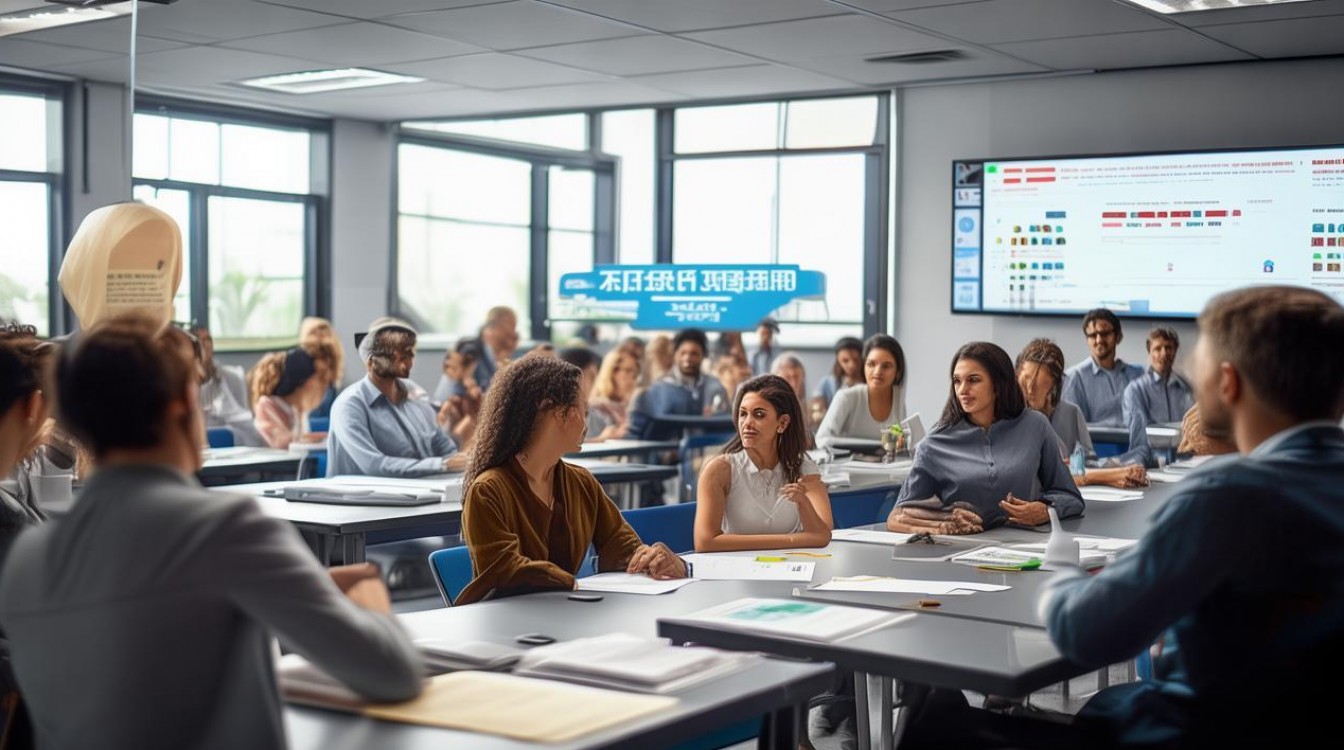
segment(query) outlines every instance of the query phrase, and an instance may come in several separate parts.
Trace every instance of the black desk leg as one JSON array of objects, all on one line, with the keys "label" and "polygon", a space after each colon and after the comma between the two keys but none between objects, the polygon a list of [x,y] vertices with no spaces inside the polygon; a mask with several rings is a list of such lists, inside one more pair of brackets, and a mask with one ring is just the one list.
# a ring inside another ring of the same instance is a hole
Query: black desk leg
[{"label": "black desk leg", "polygon": [[757,744],[758,750],[796,750],[799,746],[800,728],[804,727],[807,714],[805,705],[784,707],[765,715],[762,720],[762,725]]}]

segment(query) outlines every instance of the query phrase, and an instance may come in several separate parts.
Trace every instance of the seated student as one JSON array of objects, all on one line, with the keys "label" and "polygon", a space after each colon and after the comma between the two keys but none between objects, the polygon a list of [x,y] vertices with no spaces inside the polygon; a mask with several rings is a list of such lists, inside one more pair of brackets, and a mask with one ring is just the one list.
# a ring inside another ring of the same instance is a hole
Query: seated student
[{"label": "seated student", "polygon": [[517,313],[507,306],[496,306],[487,311],[486,319],[479,331],[477,339],[481,342],[482,355],[476,365],[475,379],[482,391],[487,391],[495,373],[513,357],[519,342],[519,335],[517,331]]},{"label": "seated student", "polygon": [[[703,374],[701,367],[707,346],[707,338],[704,332],[697,329],[682,329],[672,341],[675,367],[637,396],[631,408],[628,436],[637,439],[668,439],[674,432],[655,430],[654,418],[665,415],[704,415],[728,409],[728,396],[723,386],[714,376]],[[723,404],[716,410],[714,404]]]},{"label": "seated student", "polygon": [[326,432],[310,433],[306,430],[308,413],[320,404],[332,382],[335,355],[326,344],[315,344],[306,349],[296,348],[263,356],[249,374],[252,408],[255,414],[254,425],[269,447],[288,448],[291,443],[320,442],[326,438]]},{"label": "seated student", "polygon": [[438,425],[435,411],[427,401],[411,397],[413,382],[408,379],[414,360],[417,334],[409,324],[393,318],[379,318],[373,322],[359,346],[359,353],[367,368],[369,375],[342,391],[333,405],[328,440],[327,476],[349,475],[411,477],[463,470],[467,456],[458,452],[456,444]]},{"label": "seated student", "polygon": [[674,349],[671,337],[665,334],[659,334],[651,339],[647,347],[645,361],[643,367],[643,379],[641,385],[646,387],[666,376],[674,368]]},{"label": "seated student", "polygon": [[627,430],[629,406],[638,387],[641,369],[641,360],[632,349],[623,346],[608,353],[603,359],[592,389],[593,396],[589,404],[588,430],[589,440],[597,441],[624,438]]},{"label": "seated student", "polygon": [[1086,313],[1083,322],[1083,328],[1090,350],[1090,358],[1066,370],[1061,400],[1076,404],[1081,410],[1088,424],[1123,426],[1122,399],[1125,388],[1144,373],[1139,366],[1127,364],[1117,356],[1116,349],[1123,337],[1121,322],[1112,311],[1099,307]]},{"label": "seated student", "polygon": [[906,363],[902,347],[893,337],[883,334],[876,334],[867,340],[862,353],[864,366],[865,382],[838,391],[817,431],[816,439],[818,446],[827,446],[836,436],[877,440],[885,428],[906,419],[905,388]]},{"label": "seated student", "polygon": [[1303,747],[1315,745],[1338,700],[1332,689],[1344,657],[1344,436],[1338,424],[1344,413],[1344,307],[1324,294],[1301,287],[1267,286],[1232,291],[1213,298],[1201,312],[1193,372],[1202,420],[1231,434],[1242,456],[1206,464],[1176,486],[1137,545],[1094,576],[1062,560],[1040,603],[1051,640],[1064,656],[1082,666],[1103,666],[1127,659],[1162,638],[1153,679],[1104,689],[1078,715],[1077,726],[1094,736],[1078,741],[1151,747]]},{"label": "seated student", "polygon": [[471,554],[474,578],[457,597],[457,604],[545,589],[572,589],[591,543],[599,553],[598,570],[644,573],[660,578],[686,577],[686,564],[663,544],[644,545],[590,472],[560,459],[581,445],[586,427],[587,394],[581,388],[581,371],[560,359],[530,353],[498,372],[486,396],[476,446],[466,477],[461,531]]},{"label": "seated student", "polygon": [[441,428],[446,429],[456,442],[465,447],[469,447],[477,424],[483,393],[475,380],[475,368],[482,355],[479,342],[474,339],[464,338],[459,340],[453,349],[445,354],[442,377],[435,391],[434,402],[440,404],[437,419]]},{"label": "seated student", "polygon": [[[1095,458],[1091,438],[1081,412],[1075,404],[1060,400],[1062,386],[1064,359],[1062,351],[1052,340],[1039,338],[1031,341],[1019,354],[1016,361],[1017,381],[1028,407],[1047,415],[1059,439],[1063,459],[1067,460],[1076,446],[1081,445],[1087,458]],[[1073,476],[1078,485],[1109,485],[1117,487],[1147,486],[1148,482],[1144,466],[1137,464],[1102,468],[1086,468],[1084,474]]]},{"label": "seated student", "polygon": [[766,317],[759,322],[756,329],[758,348],[752,353],[751,365],[754,375],[766,374],[776,359],[775,337],[779,332],[779,324],[773,317]]},{"label": "seated student", "polygon": [[976,533],[1006,523],[1036,527],[1048,522],[1047,504],[1053,506],[1061,518],[1081,515],[1085,505],[1060,455],[1059,440],[1044,414],[1027,408],[1013,374],[1012,361],[1004,351],[993,343],[973,342],[960,348],[952,360],[950,392],[942,416],[929,435],[916,448],[913,466],[886,524],[891,531],[951,534]]},{"label": "seated student", "polygon": [[736,392],[739,385],[753,376],[752,369],[747,360],[735,352],[731,352],[717,356],[710,369],[713,376],[724,389],[724,404],[717,401],[711,403],[711,410],[715,412],[724,411],[728,409],[728,403]]},{"label": "seated student", "polygon": [[420,656],[390,614],[389,594],[377,576],[355,581],[345,597],[305,546],[292,525],[264,514],[252,496],[204,490],[192,476],[200,468],[203,434],[192,349],[185,333],[138,314],[106,317],[66,345],[55,372],[59,420],[93,453],[95,467],[69,514],[23,533],[14,544],[0,576],[0,621],[12,645],[13,666],[33,720],[39,747],[177,748],[282,748],[286,745],[272,659],[272,634],[363,696],[375,701],[404,701],[416,696],[421,686]]},{"label": "seated student", "polygon": [[716,360],[726,355],[735,355],[740,357],[744,360],[749,360],[740,332],[732,331],[719,332],[712,345],[707,351],[707,355]]},{"label": "seated student", "polygon": [[299,331],[299,347],[306,349],[319,344],[324,344],[330,347],[333,356],[332,365],[332,382],[328,387],[322,402],[307,414],[309,418],[329,418],[331,406],[339,392],[344,375],[344,350],[330,321],[324,318],[308,315],[301,320]]},{"label": "seated student", "polygon": [[1199,404],[1195,403],[1186,413],[1182,421],[1182,437],[1176,451],[1178,455],[1190,456],[1219,455],[1235,452],[1237,448],[1230,433],[1224,429],[1214,428],[1204,423],[1200,416]]},{"label": "seated student", "polygon": [[737,433],[721,454],[707,461],[700,475],[694,534],[696,552],[705,552],[826,546],[830,541],[833,522],[827,488],[820,482],[820,470],[806,454],[808,440],[800,403],[792,387],[777,375],[762,375],[746,381],[737,392],[735,408]]},{"label": "seated student", "polygon": [[253,414],[250,408],[245,376],[241,367],[218,364],[214,358],[213,337],[204,325],[192,325],[192,333],[200,344],[203,381],[200,386],[201,406],[207,428],[227,427],[233,435],[235,445],[250,446],[264,446],[265,441],[255,428]]},{"label": "seated student", "polygon": [[863,342],[853,337],[842,337],[836,343],[834,349],[835,357],[830,373],[818,383],[814,396],[823,398],[827,408],[838,391],[864,382],[863,365]]},{"label": "seated student", "polygon": [[1187,381],[1174,371],[1173,367],[1179,345],[1179,337],[1175,329],[1165,326],[1153,326],[1145,342],[1150,360],[1149,368],[1126,387],[1122,398],[1123,416],[1129,432],[1129,449],[1124,456],[1146,465],[1156,465],[1146,430],[1149,425],[1178,422],[1194,403],[1193,390]]}]

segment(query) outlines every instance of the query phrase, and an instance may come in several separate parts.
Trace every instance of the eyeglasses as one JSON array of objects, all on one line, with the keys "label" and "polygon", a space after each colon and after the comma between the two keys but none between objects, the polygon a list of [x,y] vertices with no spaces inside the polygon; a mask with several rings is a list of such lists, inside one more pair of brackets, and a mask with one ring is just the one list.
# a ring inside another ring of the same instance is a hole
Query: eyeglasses
[{"label": "eyeglasses", "polygon": [[1098,330],[1094,330],[1090,332],[1085,332],[1085,338],[1089,339],[1098,338],[1107,338],[1112,336],[1116,333],[1115,329],[1100,329]]}]

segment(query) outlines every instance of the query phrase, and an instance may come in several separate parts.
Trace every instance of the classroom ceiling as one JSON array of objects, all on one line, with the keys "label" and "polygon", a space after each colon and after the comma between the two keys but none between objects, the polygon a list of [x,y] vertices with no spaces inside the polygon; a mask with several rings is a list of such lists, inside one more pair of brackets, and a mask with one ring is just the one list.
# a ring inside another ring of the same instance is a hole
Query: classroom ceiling
[{"label": "classroom ceiling", "polygon": [[[141,3],[137,77],[139,86],[151,92],[323,115],[381,121],[655,104],[883,88],[929,82],[1339,54],[1344,52],[1344,0],[1319,0],[1173,16],[1158,14],[1115,0],[181,0],[171,5]],[[0,38],[0,67],[125,84],[131,21],[122,18]],[[250,77],[355,65],[423,77],[427,82],[302,96],[249,90],[235,82]],[[917,63],[870,62],[870,58],[954,49],[958,60]],[[0,14],[45,5],[39,0],[0,0]]]}]

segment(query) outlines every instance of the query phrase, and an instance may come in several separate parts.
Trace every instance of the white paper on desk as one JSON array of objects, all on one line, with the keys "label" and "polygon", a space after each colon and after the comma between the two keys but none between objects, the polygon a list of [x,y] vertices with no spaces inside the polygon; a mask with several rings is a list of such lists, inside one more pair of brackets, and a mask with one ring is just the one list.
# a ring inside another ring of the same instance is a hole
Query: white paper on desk
[{"label": "white paper on desk", "polygon": [[1186,479],[1187,473],[1166,471],[1162,470],[1153,470],[1147,472],[1147,478],[1151,481],[1166,483],[1177,482]]},{"label": "white paper on desk", "polygon": [[1101,502],[1126,502],[1143,498],[1143,493],[1138,491],[1124,490],[1116,488],[1088,486],[1079,489],[1084,501]]},{"label": "white paper on desk", "polygon": [[[1001,566],[1005,567],[1022,565],[1033,559],[1040,560],[1043,555],[1026,549],[1012,548],[996,546],[987,546],[952,556],[951,561],[960,564],[980,566]],[[1041,544],[1042,551],[1045,545]]]},{"label": "white paper on desk", "polygon": [[934,595],[968,595],[978,592],[992,592],[1008,590],[1010,586],[974,582],[906,579],[877,576],[851,576],[847,577],[836,577],[811,589],[819,591],[844,591],[886,593],[900,593]]},{"label": "white paper on desk", "polygon": [[849,472],[830,471],[832,472],[822,474],[821,480],[827,487],[840,487],[849,486],[851,479]]},{"label": "white paper on desk", "polygon": [[[1110,553],[1120,552],[1137,544],[1138,540],[1134,539],[1076,535],[1072,538],[1078,543],[1080,550]],[[1041,543],[1024,543],[1011,545],[1015,549],[1045,553],[1046,543]]]},{"label": "white paper on desk", "polygon": [[1184,460],[1175,462],[1168,465],[1168,470],[1183,471],[1192,470],[1217,457],[1214,455],[1205,455],[1201,456],[1193,456]]},{"label": "white paper on desk", "polygon": [[753,557],[732,555],[702,553],[682,555],[683,558],[692,564],[695,579],[714,580],[747,580],[811,582],[815,568],[815,562],[797,562],[793,561],[773,562],[760,562]]},{"label": "white paper on desk", "polygon": [[616,572],[609,572],[577,579],[577,589],[581,591],[612,593],[625,593],[647,595],[657,595],[675,591],[693,582],[692,578],[657,580],[645,575]]},{"label": "white paper on desk", "polygon": [[917,616],[913,613],[898,614],[888,611],[792,600],[745,598],[687,615],[684,619],[737,630],[762,632],[792,638],[798,638],[816,641],[836,641],[900,622],[912,620]]},{"label": "white paper on desk", "polygon": [[307,480],[297,484],[302,487],[322,488],[326,487],[345,490],[359,489],[377,492],[403,493],[410,492],[432,492],[441,494],[444,502],[460,502],[462,495],[462,476],[440,476],[417,478],[371,477],[346,475],[322,479]]},{"label": "white paper on desk", "polygon": [[877,530],[854,529],[837,529],[832,531],[832,540],[863,543],[880,544],[890,546],[906,542],[912,534]]}]

